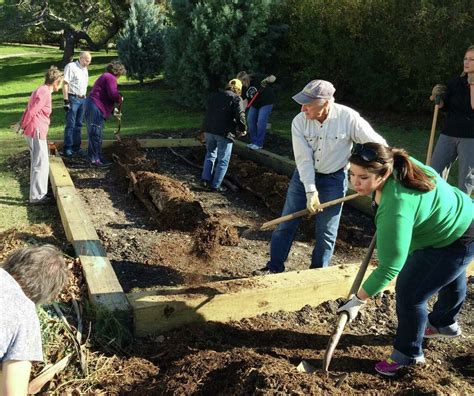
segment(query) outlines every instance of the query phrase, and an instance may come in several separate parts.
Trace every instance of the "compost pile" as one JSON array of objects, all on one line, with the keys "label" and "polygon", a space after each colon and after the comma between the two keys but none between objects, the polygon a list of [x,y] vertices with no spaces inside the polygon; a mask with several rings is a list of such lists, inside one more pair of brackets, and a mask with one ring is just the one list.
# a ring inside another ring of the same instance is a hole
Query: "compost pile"
[{"label": "compost pile", "polygon": [[[474,392],[474,364],[472,355],[474,326],[472,318],[474,283],[470,280],[467,299],[460,318],[463,336],[452,340],[430,340],[425,346],[427,364],[423,367],[406,370],[400,378],[388,380],[375,373],[373,366],[379,360],[388,357],[396,324],[394,295],[388,292],[369,303],[356,321],[348,326],[338,346],[330,367],[336,373],[348,373],[342,384],[318,370],[312,374],[297,372],[296,367],[303,360],[319,370],[329,337],[336,319],[338,302],[327,302],[317,307],[307,306],[295,313],[280,312],[234,322],[193,325],[134,341],[128,346],[109,355],[108,374],[86,389],[114,394],[152,395],[171,394],[314,394],[325,393],[344,394],[376,392],[382,394],[469,394]],[[125,291],[142,290],[167,285],[198,285],[208,282],[251,276],[253,270],[264,265],[268,258],[268,245],[271,233],[258,231],[259,224],[279,215],[286,191],[287,177],[275,174],[271,183],[262,182],[272,177],[272,172],[236,157],[232,158],[231,182],[238,187],[237,193],[230,190],[223,194],[209,192],[200,186],[200,170],[185,163],[168,149],[141,149],[136,146],[135,155],[125,147],[111,149],[120,162],[109,169],[95,169],[79,166],[70,168],[71,175]],[[371,219],[345,205],[333,263],[361,262],[374,231]],[[165,185],[179,192],[176,196],[188,204],[196,201],[200,208],[192,214],[196,226],[179,229],[180,219],[175,211],[168,219],[166,212],[158,209],[167,201],[156,195],[156,191],[165,191]],[[307,269],[312,248],[309,235],[298,235],[288,261],[287,270]],[[199,165],[202,160],[203,150],[194,148],[174,149],[191,162]],[[209,251],[204,236],[200,240],[206,247],[200,248],[196,243],[196,235],[208,236],[213,234],[218,242]],[[145,187],[136,188],[133,177],[137,181],[143,178]],[[140,192],[153,206],[151,211],[140,196]],[[206,258],[196,252],[200,250],[212,252]],[[103,352],[100,345],[94,345],[96,355]],[[76,389],[85,390],[77,381]]]}]

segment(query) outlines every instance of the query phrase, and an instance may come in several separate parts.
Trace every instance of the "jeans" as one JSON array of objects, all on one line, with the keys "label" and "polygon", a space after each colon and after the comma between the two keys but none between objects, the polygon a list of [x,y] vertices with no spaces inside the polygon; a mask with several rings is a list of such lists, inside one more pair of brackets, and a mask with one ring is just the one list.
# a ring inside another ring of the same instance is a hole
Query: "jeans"
[{"label": "jeans", "polygon": [[206,154],[201,179],[210,182],[211,188],[219,188],[225,176],[230,161],[233,144],[232,140],[226,137],[209,133],[205,133],[206,145]]},{"label": "jeans", "polygon": [[88,141],[88,159],[92,162],[99,161],[103,162],[102,151],[103,132],[105,120],[101,111],[90,98],[86,98],[84,106],[86,123],[87,123]]},{"label": "jeans", "polygon": [[[402,270],[398,276],[396,284],[396,307],[398,323],[392,359],[401,364],[411,364],[424,361],[422,344],[427,318],[433,326],[439,328],[455,324],[466,295],[466,269],[468,265],[474,258],[474,241],[467,246],[456,242],[452,245],[442,248],[427,248],[415,251],[408,258]],[[428,315],[427,308],[427,301],[437,293],[438,298],[432,312]]]},{"label": "jeans", "polygon": [[432,159],[432,167],[447,181],[452,164],[458,159],[458,188],[462,191],[469,195],[474,194],[474,138],[458,138],[440,134],[438,141],[435,147]]},{"label": "jeans", "polygon": [[[327,208],[315,215],[315,246],[312,255],[310,268],[322,268],[328,266],[333,254],[342,208],[342,204],[338,204]],[[302,217],[281,223],[272,234],[270,249],[270,260],[267,264],[267,268],[274,272],[283,272],[285,268],[284,264],[287,258],[298,228]],[[344,170],[340,170],[332,174],[322,174],[316,173],[315,181],[321,203],[333,200],[344,196],[347,190],[347,175]],[[306,208],[306,195],[304,186],[300,179],[298,171],[296,168],[290,182],[282,215],[283,216]]]},{"label": "jeans", "polygon": [[266,105],[259,108],[251,107],[248,112],[247,117],[248,129],[251,141],[251,143],[256,145],[260,147],[263,147],[266,131],[268,121],[274,105]]},{"label": "jeans", "polygon": [[80,150],[81,142],[81,132],[82,124],[84,116],[84,105],[85,99],[81,99],[74,96],[69,96],[70,108],[66,115],[66,123],[64,133],[64,152],[71,150],[70,151],[76,152]]}]

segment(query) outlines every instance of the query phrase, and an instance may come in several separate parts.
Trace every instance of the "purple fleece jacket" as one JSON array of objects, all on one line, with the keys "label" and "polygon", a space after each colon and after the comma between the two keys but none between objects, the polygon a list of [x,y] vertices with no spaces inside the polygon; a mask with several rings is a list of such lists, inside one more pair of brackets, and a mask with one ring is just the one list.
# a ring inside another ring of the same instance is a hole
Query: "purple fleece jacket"
[{"label": "purple fleece jacket", "polygon": [[94,84],[92,89],[89,95],[90,98],[96,105],[101,111],[105,119],[109,118],[113,111],[114,103],[122,103],[122,97],[118,90],[117,81],[117,77],[111,73],[106,72],[98,78]]}]

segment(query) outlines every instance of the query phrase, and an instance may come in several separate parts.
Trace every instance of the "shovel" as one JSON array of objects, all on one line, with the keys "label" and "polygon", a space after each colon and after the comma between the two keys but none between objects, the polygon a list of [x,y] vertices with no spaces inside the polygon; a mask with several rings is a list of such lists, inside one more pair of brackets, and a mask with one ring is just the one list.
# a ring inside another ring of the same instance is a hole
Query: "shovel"
[{"label": "shovel", "polygon": [[[349,318],[347,312],[341,312],[339,315],[338,320],[331,336],[327,347],[325,353],[323,360],[323,371],[327,373],[329,368],[330,363],[336,347],[338,343],[343,331],[346,324]],[[374,235],[372,239],[365,257],[361,265],[354,281],[349,292],[348,299],[353,294],[357,293],[359,289],[363,279],[369,263],[372,257],[376,242],[376,235]]]},{"label": "shovel", "polygon": [[[307,208],[303,210],[299,211],[271,220],[265,223],[261,226],[260,230],[266,230],[270,228],[283,222],[287,221],[307,215],[311,214],[310,213]],[[357,193],[351,195],[340,198],[330,201],[324,203],[318,206],[317,209],[323,209],[328,207],[334,205],[354,199],[361,195]]]}]

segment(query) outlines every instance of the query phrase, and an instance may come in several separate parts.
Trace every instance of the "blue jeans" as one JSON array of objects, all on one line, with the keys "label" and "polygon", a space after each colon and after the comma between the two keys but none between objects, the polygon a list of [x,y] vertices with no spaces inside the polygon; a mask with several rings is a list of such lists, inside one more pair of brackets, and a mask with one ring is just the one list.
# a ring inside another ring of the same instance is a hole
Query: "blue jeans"
[{"label": "blue jeans", "polygon": [[230,161],[233,144],[232,140],[226,137],[209,133],[205,133],[206,145],[206,154],[201,179],[210,182],[211,188],[219,188],[225,176]]},{"label": "blue jeans", "polygon": [[251,107],[248,112],[247,117],[248,129],[250,137],[252,143],[263,148],[266,131],[268,120],[273,109],[273,105],[266,105],[259,108]]},{"label": "blue jeans", "polygon": [[69,96],[70,110],[66,114],[66,123],[64,133],[64,152],[69,150],[75,152],[80,151],[81,141],[81,131],[84,115],[84,105],[85,99],[81,99],[74,96]]},{"label": "blue jeans", "polygon": [[86,98],[84,106],[86,123],[87,123],[88,140],[88,158],[92,163],[99,160],[103,162],[102,151],[103,132],[105,120],[101,111],[90,98]]},{"label": "blue jeans", "polygon": [[[415,251],[408,257],[404,266],[397,279],[396,286],[396,307],[398,323],[392,359],[401,364],[411,364],[424,361],[422,346],[424,332],[428,317],[431,324],[436,327],[444,327],[454,324],[466,296],[466,269],[468,265],[474,258],[474,241],[466,247],[456,242],[450,246],[442,248],[427,248]],[[438,294],[438,298],[432,312],[428,316],[427,307],[427,302],[434,294]]]},{"label": "blue jeans", "polygon": [[[328,266],[333,254],[342,208],[342,204],[327,207],[315,216],[315,246],[312,255],[310,268],[322,268]],[[272,235],[270,249],[270,260],[267,264],[267,267],[274,272],[283,272],[285,268],[284,264],[287,258],[302,217],[279,224]],[[315,181],[321,203],[333,200],[344,196],[347,190],[347,176],[345,170],[340,170],[334,173],[326,175],[316,173]],[[298,171],[296,168],[290,182],[282,215],[283,216],[306,208],[306,195],[304,186],[300,179]]]}]

